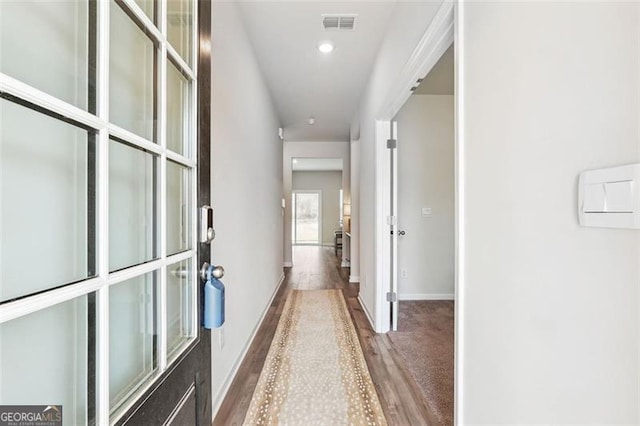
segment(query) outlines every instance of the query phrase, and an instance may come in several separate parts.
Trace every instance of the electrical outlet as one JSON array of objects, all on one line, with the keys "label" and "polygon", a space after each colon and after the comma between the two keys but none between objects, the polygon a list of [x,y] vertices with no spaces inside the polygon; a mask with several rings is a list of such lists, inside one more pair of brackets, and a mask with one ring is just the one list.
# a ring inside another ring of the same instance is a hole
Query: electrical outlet
[{"label": "electrical outlet", "polygon": [[408,272],[406,268],[401,268],[400,271],[401,278],[408,278]]},{"label": "electrical outlet", "polygon": [[225,341],[224,338],[224,327],[222,327],[218,329],[219,344],[219,348],[222,349],[224,346]]}]

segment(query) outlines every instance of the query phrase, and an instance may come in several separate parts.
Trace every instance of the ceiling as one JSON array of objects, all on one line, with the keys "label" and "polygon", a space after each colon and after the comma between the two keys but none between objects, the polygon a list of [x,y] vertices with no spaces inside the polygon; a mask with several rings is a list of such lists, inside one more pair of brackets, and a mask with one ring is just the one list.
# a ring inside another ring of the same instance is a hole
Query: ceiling
[{"label": "ceiling", "polygon": [[[286,141],[349,141],[350,124],[368,80],[378,49],[386,31],[395,3],[388,0],[374,1],[321,2],[302,0],[292,1],[239,1],[240,8],[250,40],[272,96],[278,114],[284,129],[284,136]],[[326,31],[322,25],[321,14],[357,14],[354,31]],[[325,39],[334,42],[335,50],[329,54],[318,52],[317,45]],[[309,117],[315,117],[315,124],[308,125]]]},{"label": "ceiling", "polygon": [[292,171],[341,171],[343,166],[342,159],[340,158],[294,158],[292,161]]},{"label": "ceiling", "polygon": [[413,94],[424,95],[424,94],[441,95],[454,95],[454,45],[452,44],[423,80]]}]

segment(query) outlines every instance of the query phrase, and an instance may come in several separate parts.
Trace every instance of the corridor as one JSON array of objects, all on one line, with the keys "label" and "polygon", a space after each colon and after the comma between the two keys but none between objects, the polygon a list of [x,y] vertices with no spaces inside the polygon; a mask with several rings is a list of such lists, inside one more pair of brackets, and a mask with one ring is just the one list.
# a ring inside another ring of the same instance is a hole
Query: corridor
[{"label": "corridor", "polygon": [[357,299],[360,285],[348,283],[348,269],[341,267],[331,247],[311,246],[294,246],[294,267],[286,269],[285,280],[270,307],[266,317],[255,338],[214,420],[214,425],[239,425],[243,422],[259,377],[288,294],[291,290],[330,289],[334,288],[342,289],[358,334],[367,363],[388,423],[397,425],[408,424],[439,424],[430,411],[419,390],[387,335],[374,333]]}]

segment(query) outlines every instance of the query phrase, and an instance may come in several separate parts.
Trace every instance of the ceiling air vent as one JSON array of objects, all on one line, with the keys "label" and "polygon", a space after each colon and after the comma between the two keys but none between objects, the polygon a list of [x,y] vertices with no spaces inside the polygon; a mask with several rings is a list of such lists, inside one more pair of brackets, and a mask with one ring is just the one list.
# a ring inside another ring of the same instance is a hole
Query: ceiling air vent
[{"label": "ceiling air vent", "polygon": [[350,31],[354,30],[355,24],[355,19],[357,15],[353,14],[322,14],[322,23],[324,30],[330,31],[335,30],[341,30]]}]

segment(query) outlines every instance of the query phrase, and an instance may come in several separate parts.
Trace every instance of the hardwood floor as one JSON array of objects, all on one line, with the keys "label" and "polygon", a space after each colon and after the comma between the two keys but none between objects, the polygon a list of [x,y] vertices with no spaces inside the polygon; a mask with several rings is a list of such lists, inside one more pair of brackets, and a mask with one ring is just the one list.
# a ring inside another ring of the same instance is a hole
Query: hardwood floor
[{"label": "hardwood floor", "polygon": [[294,250],[294,268],[286,268],[284,282],[268,311],[267,315],[236,376],[214,420],[213,425],[242,425],[267,354],[288,294],[293,289],[342,289],[359,337],[367,363],[388,423],[392,425],[437,425],[436,417],[430,412],[419,389],[411,377],[387,335],[374,333],[357,299],[360,285],[348,283],[348,269],[340,267],[340,261],[334,254],[332,248],[312,246],[296,246]]}]

